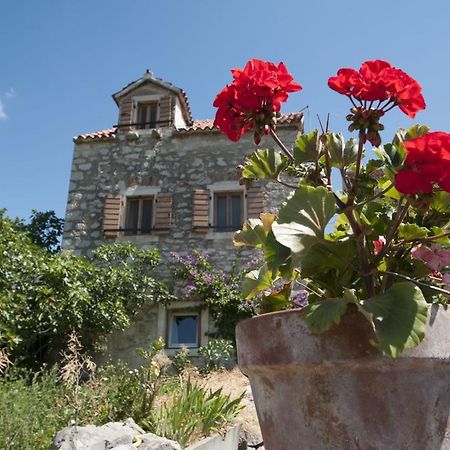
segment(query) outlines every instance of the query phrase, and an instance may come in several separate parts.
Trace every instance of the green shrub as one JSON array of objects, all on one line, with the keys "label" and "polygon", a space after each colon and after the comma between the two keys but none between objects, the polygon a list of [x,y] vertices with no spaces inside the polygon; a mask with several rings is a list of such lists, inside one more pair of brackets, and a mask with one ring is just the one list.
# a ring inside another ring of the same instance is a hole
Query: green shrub
[{"label": "green shrub", "polygon": [[234,354],[234,348],[231,341],[223,339],[211,339],[206,345],[199,348],[198,353],[203,357],[205,364],[205,371],[208,372],[215,370],[220,370],[224,369],[224,364],[232,358]]},{"label": "green shrub", "polygon": [[66,389],[58,380],[56,369],[46,373],[36,373],[31,380],[23,373],[19,375],[12,369],[7,371],[5,377],[0,378],[0,449],[5,450],[15,449],[28,450],[48,450],[53,438],[58,430],[68,425],[71,418],[72,412],[65,399]]},{"label": "green shrub", "polygon": [[172,363],[172,367],[176,370],[175,371],[178,375],[182,374],[185,369],[191,365],[191,362],[189,358],[189,350],[187,347],[183,347],[175,353],[171,358]]},{"label": "green shrub", "polygon": [[34,244],[27,233],[17,229],[17,223],[7,218],[0,209],[0,348],[7,351],[11,360],[26,367],[37,369],[62,346],[67,335],[74,330],[81,336],[84,347],[93,344],[98,336],[128,327],[132,317],[144,303],[166,302],[172,299],[166,287],[151,276],[151,271],[158,263],[159,255],[156,250],[143,250],[130,243],[112,244],[99,247],[90,259],[68,253],[53,254]]}]

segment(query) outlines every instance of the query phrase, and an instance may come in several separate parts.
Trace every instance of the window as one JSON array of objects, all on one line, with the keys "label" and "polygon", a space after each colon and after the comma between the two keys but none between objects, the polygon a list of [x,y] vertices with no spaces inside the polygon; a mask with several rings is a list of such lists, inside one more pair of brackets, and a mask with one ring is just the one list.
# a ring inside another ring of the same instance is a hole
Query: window
[{"label": "window", "polygon": [[199,347],[200,323],[200,314],[197,312],[171,312],[169,316],[168,337],[169,348],[176,348],[184,346],[189,347]]},{"label": "window", "polygon": [[140,234],[151,233],[153,226],[153,211],[154,197],[145,196],[147,197],[132,197],[127,199],[127,209],[125,227],[125,234]]},{"label": "window", "polygon": [[240,229],[243,223],[243,198],[242,191],[235,192],[216,192],[214,195],[214,228],[218,231],[231,231]]},{"label": "window", "polygon": [[156,128],[158,117],[158,102],[151,101],[153,102],[146,102],[138,103],[137,110],[137,125],[136,125],[138,129],[147,129]]}]

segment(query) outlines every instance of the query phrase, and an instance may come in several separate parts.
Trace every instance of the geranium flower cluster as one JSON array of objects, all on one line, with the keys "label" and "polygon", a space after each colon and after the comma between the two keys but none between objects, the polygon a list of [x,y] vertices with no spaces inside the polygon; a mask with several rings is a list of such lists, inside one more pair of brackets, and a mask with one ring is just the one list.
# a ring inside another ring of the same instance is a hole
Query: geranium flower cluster
[{"label": "geranium flower cluster", "polygon": [[405,162],[405,168],[397,173],[395,182],[397,190],[405,194],[415,194],[421,192],[430,194],[433,190],[433,185],[436,184],[445,191],[450,192],[450,134],[443,132],[431,132],[419,137],[405,141],[404,144],[407,154]]},{"label": "geranium flower cluster", "polygon": [[301,87],[288,72],[285,65],[281,62],[277,66],[272,63],[252,58],[243,69],[232,69],[233,82],[225,87],[216,97],[213,105],[218,108],[215,119],[214,124],[233,141],[238,141],[243,134],[249,130],[254,130],[254,141],[258,144],[263,134],[268,134],[276,125],[276,118],[282,103],[286,101],[290,92],[301,91]]},{"label": "geranium flower cluster", "polygon": [[380,102],[375,107],[376,110],[380,110],[385,112],[392,107],[397,106],[406,114],[413,119],[416,113],[426,107],[425,102],[421,92],[421,86],[411,77],[403,71],[390,65],[388,62],[380,60],[364,61],[359,71],[349,68],[342,68],[337,72],[337,76],[329,78],[328,83],[330,88],[340,93],[358,101],[360,105],[367,109],[367,102]]},{"label": "geranium flower cluster", "polygon": [[378,146],[382,143],[379,133],[385,127],[379,122],[384,113],[397,106],[412,119],[418,111],[425,108],[425,102],[421,92],[421,87],[414,79],[401,70],[392,66],[388,62],[380,60],[364,61],[359,71],[349,68],[338,69],[337,76],[329,77],[328,84],[331,89],[349,97],[354,107],[346,118],[350,122],[349,131],[359,130],[360,138],[364,143],[367,139],[373,146]]}]

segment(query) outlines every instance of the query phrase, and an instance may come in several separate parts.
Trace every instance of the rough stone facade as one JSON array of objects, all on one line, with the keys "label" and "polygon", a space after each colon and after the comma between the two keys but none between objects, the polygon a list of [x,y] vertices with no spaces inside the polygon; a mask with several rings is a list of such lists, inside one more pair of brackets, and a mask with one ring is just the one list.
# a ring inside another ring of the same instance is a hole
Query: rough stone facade
[{"label": "rough stone facade", "polygon": [[[234,186],[238,189],[246,189],[239,186],[236,168],[255,148],[251,138],[245,136],[237,143],[231,142],[216,129],[209,127],[196,127],[194,123],[179,129],[174,125],[142,130],[114,129],[75,138],[75,143],[62,248],[87,256],[96,247],[107,242],[129,240],[144,248],[159,248],[161,256],[160,276],[170,284],[173,278],[170,268],[170,253],[175,252],[186,254],[193,250],[202,250],[207,252],[215,266],[226,271],[230,269],[236,253],[232,243],[233,232],[220,232],[213,229],[201,230],[193,229],[193,192],[197,189]],[[166,192],[172,196],[170,228],[163,233],[142,234],[134,236],[119,232],[116,238],[105,238],[103,224],[105,201],[108,196],[120,196],[124,205],[120,211],[122,227],[127,199],[141,193],[152,193],[155,197]],[[165,336],[166,319],[164,311],[153,308],[142,312],[131,329],[112,337],[110,347],[114,354],[129,359],[133,348],[144,345],[161,335]],[[276,211],[285,195],[285,189],[273,183],[267,187],[262,185],[265,211]],[[284,143],[292,143],[301,128],[301,116],[297,115],[296,120],[288,121],[277,130]],[[274,146],[269,139],[264,139],[258,147]],[[207,332],[214,325],[202,317]],[[206,343],[206,334],[201,337],[201,343]],[[250,250],[244,250],[244,255],[250,256]],[[136,89],[138,95],[141,87]],[[126,94],[130,97],[129,89]]]}]

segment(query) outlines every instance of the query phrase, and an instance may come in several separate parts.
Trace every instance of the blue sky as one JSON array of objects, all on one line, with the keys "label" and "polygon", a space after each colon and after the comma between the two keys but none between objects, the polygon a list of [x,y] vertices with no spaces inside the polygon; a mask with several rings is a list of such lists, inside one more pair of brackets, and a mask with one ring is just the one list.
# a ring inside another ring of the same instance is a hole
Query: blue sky
[{"label": "blue sky", "polygon": [[331,127],[336,131],[343,131],[349,106],[346,99],[327,88],[327,79],[341,67],[358,67],[366,59],[385,59],[410,74],[422,85],[428,108],[412,120],[400,112],[392,111],[385,120],[385,139],[389,138],[397,127],[407,127],[415,123],[427,123],[435,130],[450,131],[448,108],[450,104],[450,2],[406,0],[366,2],[354,1],[283,1],[249,0],[203,1],[159,0],[44,0],[40,1],[4,0],[1,5],[0,24],[0,50],[3,63],[0,72],[0,208],[6,208],[10,216],[28,217],[32,209],[45,210],[54,209],[59,216],[64,216],[73,146],[72,136],[109,127],[117,122],[117,109],[110,95],[137,78],[149,68],[158,76],[184,89],[188,94],[194,118],[213,118],[212,102],[216,94],[230,79],[229,68],[243,66],[247,60],[256,57],[277,62],[284,61],[304,90],[291,96],[283,112],[295,111],[309,105],[305,123],[308,130],[317,127],[317,114],[324,118],[331,113]]}]

